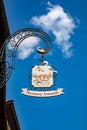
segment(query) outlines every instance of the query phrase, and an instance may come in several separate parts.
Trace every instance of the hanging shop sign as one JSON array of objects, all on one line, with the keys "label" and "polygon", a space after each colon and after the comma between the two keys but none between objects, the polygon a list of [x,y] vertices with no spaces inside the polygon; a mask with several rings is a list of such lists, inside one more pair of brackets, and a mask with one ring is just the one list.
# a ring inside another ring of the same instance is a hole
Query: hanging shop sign
[{"label": "hanging shop sign", "polygon": [[[58,84],[56,85],[56,89],[54,83],[55,78],[54,75],[59,72],[58,71],[54,69],[54,67],[48,62],[49,61],[44,59],[46,53],[47,55],[49,51],[50,53],[52,46],[52,42],[48,34],[43,31],[39,29],[33,28],[24,28],[26,29],[22,29],[16,32],[7,38],[3,44],[3,45],[0,51],[0,61],[1,65],[0,68],[4,68],[3,71],[0,75],[0,88],[4,87],[4,86],[9,79],[12,73],[12,70],[16,68],[15,63],[16,60],[15,59],[18,47],[19,47],[23,40],[24,40],[31,37],[37,37],[41,39],[44,43],[44,47],[36,47],[36,49],[38,53],[38,56],[40,53],[41,57],[41,62],[38,64],[35,63],[33,67],[31,69],[31,79],[28,80],[31,80],[31,84],[26,88],[27,87],[23,88],[21,93],[28,96],[45,97],[55,96],[63,94],[63,88],[58,87],[57,88]],[[6,50],[6,59],[4,54],[4,53]],[[6,73],[6,76],[3,76],[3,73]],[[6,63],[6,67],[5,65],[4,63]],[[6,60],[4,61],[5,58]]]}]

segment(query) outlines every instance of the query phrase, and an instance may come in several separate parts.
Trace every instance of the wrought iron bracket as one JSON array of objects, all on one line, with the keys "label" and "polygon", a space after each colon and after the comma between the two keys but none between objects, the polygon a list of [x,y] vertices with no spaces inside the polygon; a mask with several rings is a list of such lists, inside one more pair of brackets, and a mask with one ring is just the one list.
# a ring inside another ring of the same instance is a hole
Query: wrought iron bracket
[{"label": "wrought iron bracket", "polygon": [[[16,54],[18,47],[22,42],[24,40],[29,37],[38,37],[44,41],[45,45],[44,49],[46,52],[47,54],[50,51],[52,43],[50,38],[48,34],[43,31],[39,29],[33,28],[24,28],[26,29],[22,29],[16,32],[12,35],[7,38],[3,44],[3,45],[0,51],[0,71],[3,67],[4,68],[2,73],[0,73],[0,87],[1,89],[4,85],[9,79],[11,75],[13,69],[15,69],[15,62]],[[3,76],[3,73],[7,74],[5,75],[7,76]],[[6,57],[5,59],[5,55],[6,53]]]}]

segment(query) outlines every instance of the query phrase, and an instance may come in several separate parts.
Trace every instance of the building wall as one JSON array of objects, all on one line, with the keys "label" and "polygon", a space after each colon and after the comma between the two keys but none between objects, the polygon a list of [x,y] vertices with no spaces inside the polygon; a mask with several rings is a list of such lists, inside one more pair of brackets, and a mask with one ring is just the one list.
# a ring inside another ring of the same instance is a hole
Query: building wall
[{"label": "building wall", "polygon": [[7,126],[7,130],[20,130],[19,122],[18,121],[15,109],[13,100],[8,100],[10,101],[6,101],[6,114]]}]

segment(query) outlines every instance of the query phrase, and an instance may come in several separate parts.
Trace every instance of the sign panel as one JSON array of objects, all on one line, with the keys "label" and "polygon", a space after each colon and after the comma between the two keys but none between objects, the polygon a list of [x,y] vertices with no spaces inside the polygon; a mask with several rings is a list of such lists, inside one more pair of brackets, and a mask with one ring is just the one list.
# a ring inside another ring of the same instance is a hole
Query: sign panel
[{"label": "sign panel", "polygon": [[53,68],[52,67],[48,65],[49,66],[38,65],[40,66],[34,66],[36,67],[32,68],[32,85],[35,87],[51,87],[53,84],[53,71],[49,69]]},{"label": "sign panel", "polygon": [[[53,69],[49,64],[48,66],[48,61],[44,61],[39,65],[35,65],[32,69],[32,84],[35,89],[35,91],[27,88],[23,88],[21,93],[28,96],[42,97],[46,97],[57,96],[63,94],[64,94],[63,89],[64,88],[59,88],[55,90],[52,90],[51,86],[52,88],[54,84],[53,80],[54,82],[54,72],[58,73],[57,72],[57,71]],[[42,90],[43,91],[40,90],[39,92],[38,88],[49,88],[49,90],[44,91]]]}]

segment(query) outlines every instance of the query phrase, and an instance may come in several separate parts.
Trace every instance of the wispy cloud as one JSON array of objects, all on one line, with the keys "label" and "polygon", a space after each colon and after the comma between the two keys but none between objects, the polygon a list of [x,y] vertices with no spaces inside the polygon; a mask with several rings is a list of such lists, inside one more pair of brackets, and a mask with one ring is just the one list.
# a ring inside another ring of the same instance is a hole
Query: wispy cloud
[{"label": "wispy cloud", "polygon": [[74,20],[69,14],[64,11],[63,7],[62,7],[59,5],[52,5],[51,2],[48,2],[47,5],[47,10],[48,10],[47,14],[43,14],[39,16],[33,16],[30,21],[31,23],[37,27],[40,27],[48,32],[49,31],[55,36],[55,40],[54,40],[56,45],[60,48],[64,56],[64,57],[68,58],[72,56],[73,53],[72,46],[73,45],[71,41],[70,40],[71,36],[73,33],[73,31],[76,26],[74,22]]},{"label": "wispy cloud", "polygon": [[39,38],[35,37],[30,37],[28,38],[23,41],[22,42],[18,48],[18,58],[23,60],[24,59],[25,59],[29,56],[34,52],[34,48],[39,44]]},{"label": "wispy cloud", "polygon": [[26,59],[27,58],[35,51],[35,46],[36,48],[39,44],[41,40],[39,37],[29,37],[24,39],[21,43],[21,44],[18,43],[19,41],[18,35],[19,37],[21,33],[17,33],[19,34],[16,34],[16,36],[12,37],[9,42],[7,46],[7,47],[9,50],[13,50],[15,45],[18,46],[15,44],[19,44],[17,50],[18,54],[18,58],[22,60]]},{"label": "wispy cloud", "polygon": [[[50,32],[52,33],[54,37],[53,42],[54,43],[55,43],[57,47],[61,49],[61,53],[62,52],[64,57],[67,58],[71,57],[73,54],[73,50],[72,48],[73,44],[70,40],[71,37],[74,32],[74,28],[76,27],[74,20],[69,14],[64,11],[63,7],[62,7],[59,5],[54,5],[50,3],[52,2],[47,2],[46,9],[47,9],[47,13],[45,14],[43,14],[39,16],[34,16],[28,21],[30,22],[26,21],[27,25],[28,24],[31,22],[34,26],[41,28],[45,31],[49,33]],[[36,37],[30,37],[28,38],[23,41],[22,42],[19,46],[18,49],[18,58],[23,60],[24,59],[25,59],[33,53],[36,46],[38,46],[40,42],[40,39]],[[11,47],[10,48],[11,50]]]}]

